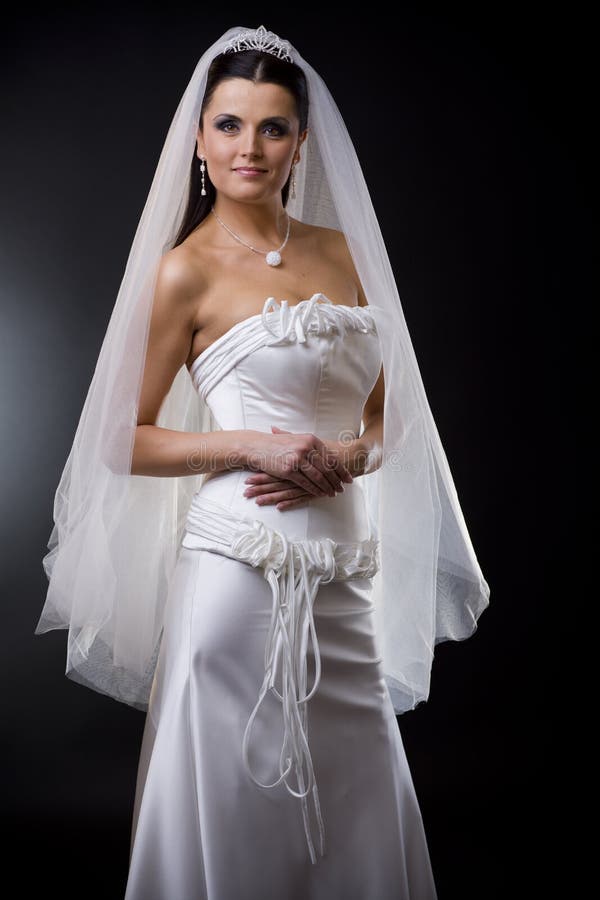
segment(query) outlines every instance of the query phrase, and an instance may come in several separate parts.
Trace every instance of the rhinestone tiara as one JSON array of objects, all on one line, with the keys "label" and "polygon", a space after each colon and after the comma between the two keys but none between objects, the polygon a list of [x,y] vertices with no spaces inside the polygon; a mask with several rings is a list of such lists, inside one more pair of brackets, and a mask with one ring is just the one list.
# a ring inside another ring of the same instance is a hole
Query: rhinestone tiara
[{"label": "rhinestone tiara", "polygon": [[287,41],[282,39],[274,33],[265,29],[261,24],[258,28],[242,32],[231,39],[226,44],[223,53],[232,52],[236,52],[247,49],[255,49],[270,53],[281,59],[293,62],[292,55],[292,45]]}]

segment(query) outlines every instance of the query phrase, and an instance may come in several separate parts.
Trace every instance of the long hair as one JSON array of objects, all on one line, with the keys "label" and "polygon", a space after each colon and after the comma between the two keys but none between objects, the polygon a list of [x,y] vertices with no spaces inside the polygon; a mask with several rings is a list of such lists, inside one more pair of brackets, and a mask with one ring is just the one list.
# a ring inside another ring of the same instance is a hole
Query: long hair
[{"label": "long hair", "polygon": [[[213,61],[207,75],[207,83],[200,114],[199,127],[203,132],[203,116],[217,86],[226,79],[235,78],[244,78],[257,83],[271,83],[279,85],[288,90],[294,98],[300,125],[300,134],[307,127],[309,106],[308,89],[304,72],[297,64],[281,59],[270,53],[257,50],[246,50],[233,53],[219,54]],[[187,206],[179,232],[173,246],[178,246],[207,216],[216,198],[216,190],[205,170],[205,183],[206,195],[201,195],[201,162],[195,149],[192,159]],[[282,189],[282,201],[284,208],[287,204],[290,184],[290,176]]]}]

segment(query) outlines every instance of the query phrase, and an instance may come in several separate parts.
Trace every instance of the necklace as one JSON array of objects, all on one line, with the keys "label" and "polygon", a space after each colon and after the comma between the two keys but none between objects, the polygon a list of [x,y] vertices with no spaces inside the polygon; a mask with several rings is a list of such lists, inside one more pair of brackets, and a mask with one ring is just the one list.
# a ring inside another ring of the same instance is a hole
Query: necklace
[{"label": "necklace", "polygon": [[254,252],[266,255],[266,262],[271,266],[278,266],[281,262],[281,257],[280,252],[286,245],[289,237],[290,229],[290,218],[287,214],[287,230],[285,239],[281,246],[276,250],[266,251],[259,250],[253,247],[232,231],[219,217],[216,213],[213,206],[211,210],[219,222],[234,238]]}]

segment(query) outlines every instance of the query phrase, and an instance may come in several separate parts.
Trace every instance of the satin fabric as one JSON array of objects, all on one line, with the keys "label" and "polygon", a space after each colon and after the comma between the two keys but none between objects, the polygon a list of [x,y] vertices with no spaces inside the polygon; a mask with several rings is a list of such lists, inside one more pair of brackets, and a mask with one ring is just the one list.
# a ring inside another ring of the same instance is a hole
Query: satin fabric
[{"label": "satin fabric", "polygon": [[[350,578],[318,583],[310,604],[318,647],[303,642],[308,691],[319,668],[318,688],[306,704],[306,737],[316,782],[325,839],[324,853],[311,860],[300,800],[281,781],[272,788],[259,787],[249,776],[242,745],[265,678],[267,640],[274,607],[283,596],[267,578],[264,564],[244,558],[214,518],[202,517],[202,507],[224,510],[223,521],[237,521],[301,547],[305,544],[370,548],[372,539],[359,478],[334,497],[321,497],[298,509],[281,511],[243,496],[246,468],[214,473],[194,496],[166,606],[163,636],[143,735],[133,813],[130,862],[125,900],[413,900],[437,900],[423,822],[391,700],[383,677],[369,578],[357,569]],[[377,333],[367,307],[344,307],[319,294],[292,307],[268,299],[262,313],[239,322],[196,359],[189,373],[221,428],[270,431],[271,426],[336,439],[360,434],[362,409],[382,366]],[[286,724],[280,699],[267,691],[253,722],[247,759],[256,778],[267,785],[280,775]],[[300,600],[301,582],[293,577],[294,599]],[[317,834],[317,812],[311,809],[312,826]]]}]

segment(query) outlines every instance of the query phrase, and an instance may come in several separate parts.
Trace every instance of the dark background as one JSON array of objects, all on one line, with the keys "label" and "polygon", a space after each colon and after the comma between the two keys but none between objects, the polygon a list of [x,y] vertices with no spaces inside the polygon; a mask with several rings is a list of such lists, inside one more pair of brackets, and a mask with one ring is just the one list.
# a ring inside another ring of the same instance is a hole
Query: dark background
[{"label": "dark background", "polygon": [[[582,188],[574,158],[585,53],[575,51],[570,24],[518,7],[400,8],[393,23],[373,5],[327,19],[303,3],[283,11],[281,5],[252,11],[230,6],[224,15],[205,7],[51,9],[5,21],[1,65],[1,230],[2,542],[3,628],[4,824],[26,857],[19,867],[21,896],[42,875],[45,894],[57,891],[62,898],[122,898],[127,871],[131,814],[144,714],[64,678],[66,631],[33,636],[47,586],[41,562],[51,529],[53,496],[73,438],[136,228],[172,116],[200,55],[227,27],[264,25],[294,43],[325,80],[340,108],[355,144],[386,242],[429,399],[445,447],[475,550],[491,589],[491,602],[471,640],[437,645],[429,702],[398,718],[426,828],[440,900],[541,896],[540,868],[552,871],[550,845],[539,837],[554,830],[546,764],[550,736],[545,717],[552,591],[558,578],[544,466],[560,471],[557,436],[564,424],[563,391],[564,340],[569,343],[570,300],[579,297],[580,268],[569,256],[585,257],[587,236],[578,230]],[[554,505],[566,491],[555,478]]]}]

